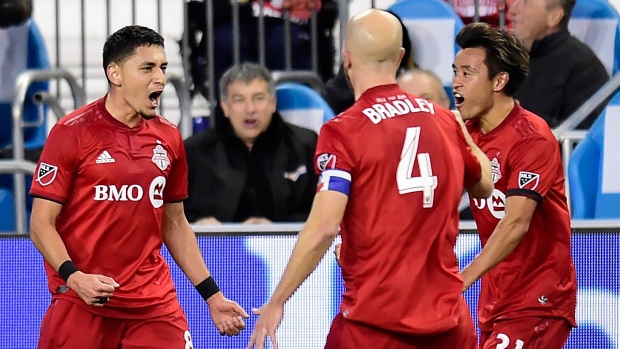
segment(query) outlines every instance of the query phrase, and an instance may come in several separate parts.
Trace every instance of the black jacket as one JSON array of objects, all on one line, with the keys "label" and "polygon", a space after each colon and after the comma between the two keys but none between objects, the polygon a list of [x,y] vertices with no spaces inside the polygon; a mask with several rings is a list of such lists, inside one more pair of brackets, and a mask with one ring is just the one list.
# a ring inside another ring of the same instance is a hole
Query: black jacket
[{"label": "black jacket", "polygon": [[184,203],[186,215],[189,221],[193,222],[201,218],[213,216],[222,222],[241,222],[252,216],[262,216],[275,222],[298,221],[305,221],[312,205],[318,179],[313,166],[317,135],[313,131],[285,123],[280,115],[276,112],[268,129],[258,137],[251,151],[234,134],[230,122],[225,118],[218,120],[215,128],[200,132],[188,138],[185,142],[189,171],[189,197]]},{"label": "black jacket", "polygon": [[[585,44],[570,34],[569,30],[565,29],[550,35],[539,41],[534,42],[530,54],[530,72],[523,84],[516,93],[515,97],[524,108],[533,112],[547,121],[552,129],[560,124],[574,112],[603,85],[609,80],[609,76],[604,66],[593,51]],[[603,109],[599,108],[592,113],[579,127],[588,129]]]}]

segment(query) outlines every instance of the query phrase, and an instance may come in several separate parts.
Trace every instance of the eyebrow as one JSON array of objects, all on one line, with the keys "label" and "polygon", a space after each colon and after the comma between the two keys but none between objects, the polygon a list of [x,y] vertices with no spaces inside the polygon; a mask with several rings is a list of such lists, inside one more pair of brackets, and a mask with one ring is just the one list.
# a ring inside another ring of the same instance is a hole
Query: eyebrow
[{"label": "eyebrow", "polygon": [[[478,70],[474,67],[470,65],[461,65],[459,68],[470,71],[476,71]],[[452,63],[452,68],[455,69],[457,69],[457,67],[453,64]]]},{"label": "eyebrow", "polygon": [[[146,62],[142,63],[142,66],[147,67],[153,67],[157,66],[157,64],[153,62]],[[160,64],[162,65],[160,66],[167,66],[168,64],[168,62],[164,62]]]}]

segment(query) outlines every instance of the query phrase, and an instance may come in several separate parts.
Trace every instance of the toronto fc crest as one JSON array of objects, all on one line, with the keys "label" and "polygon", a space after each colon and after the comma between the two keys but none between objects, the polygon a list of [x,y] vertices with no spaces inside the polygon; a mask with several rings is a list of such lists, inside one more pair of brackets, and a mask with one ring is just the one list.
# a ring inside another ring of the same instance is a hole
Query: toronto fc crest
[{"label": "toronto fc crest", "polygon": [[153,154],[154,154],[152,158],[153,163],[155,163],[159,169],[163,171],[167,169],[170,164],[170,161],[167,155],[167,151],[163,148],[161,144],[158,144],[153,150]]},{"label": "toronto fc crest", "polygon": [[500,169],[500,165],[497,159],[498,158],[492,158],[494,159],[490,162],[491,166],[491,174],[493,182],[494,183],[496,184],[501,177],[502,177]]}]

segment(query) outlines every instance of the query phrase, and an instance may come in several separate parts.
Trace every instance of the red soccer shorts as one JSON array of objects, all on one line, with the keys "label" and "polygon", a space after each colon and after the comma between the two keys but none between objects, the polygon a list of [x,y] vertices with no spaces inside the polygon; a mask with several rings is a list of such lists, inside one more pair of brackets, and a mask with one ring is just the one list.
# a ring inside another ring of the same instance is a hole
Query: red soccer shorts
[{"label": "red soccer shorts", "polygon": [[39,349],[71,349],[78,348],[101,349],[117,349],[121,347],[125,349],[149,348],[156,349],[185,348],[193,348],[192,342],[187,321],[184,313],[180,306],[175,312],[161,317],[149,319],[124,319],[108,318],[95,315],[68,300],[58,299],[53,299],[42,321],[41,330],[38,346]]},{"label": "red soccer shorts", "polygon": [[374,349],[378,348],[385,349],[478,349],[477,338],[473,322],[465,301],[459,306],[460,318],[458,326],[446,332],[432,335],[420,336],[391,332],[371,326],[347,320],[339,313],[334,319],[327,338],[325,349]]},{"label": "red soccer shorts", "polygon": [[572,328],[567,320],[560,318],[550,318],[527,317],[495,322],[493,332],[482,332],[480,341],[482,349],[562,349],[566,342]]}]

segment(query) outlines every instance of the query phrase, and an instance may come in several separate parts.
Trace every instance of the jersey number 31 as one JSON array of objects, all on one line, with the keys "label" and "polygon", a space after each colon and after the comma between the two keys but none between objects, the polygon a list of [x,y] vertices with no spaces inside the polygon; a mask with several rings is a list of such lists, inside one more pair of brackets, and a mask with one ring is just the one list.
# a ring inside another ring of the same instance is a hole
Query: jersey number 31
[{"label": "jersey number 31", "polygon": [[[396,178],[399,194],[405,194],[415,192],[423,192],[423,208],[432,208],[434,199],[434,191],[437,186],[437,177],[433,176],[430,156],[429,153],[417,153],[419,144],[421,127],[409,127],[406,131],[406,135],[397,170]],[[416,155],[419,168],[420,176],[414,177],[412,175],[414,167],[416,164]]]}]

